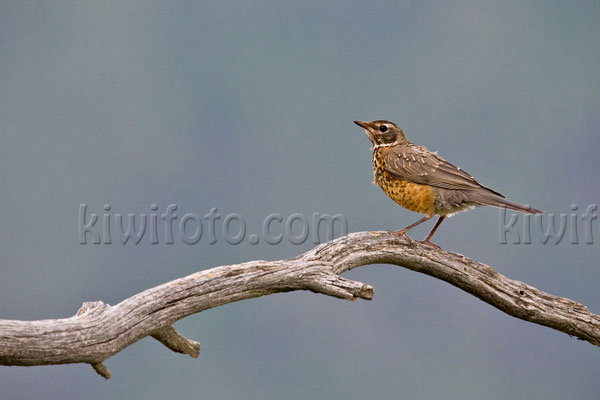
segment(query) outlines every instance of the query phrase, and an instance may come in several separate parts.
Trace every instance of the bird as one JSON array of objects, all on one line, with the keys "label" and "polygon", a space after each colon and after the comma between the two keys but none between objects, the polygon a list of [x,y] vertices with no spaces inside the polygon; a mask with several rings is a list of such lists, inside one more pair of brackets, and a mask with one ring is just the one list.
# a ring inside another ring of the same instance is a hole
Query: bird
[{"label": "bird", "polygon": [[372,164],[374,181],[392,200],[404,208],[424,215],[421,219],[394,233],[409,240],[406,232],[420,224],[429,220],[435,215],[440,215],[429,235],[420,243],[440,249],[438,245],[431,242],[432,237],[444,219],[458,212],[469,210],[477,206],[492,206],[532,214],[544,213],[534,208],[509,201],[502,194],[481,184],[470,174],[422,146],[416,145],[407,139],[402,129],[392,122],[384,120],[364,121],[355,120],[354,123],[363,129],[372,145]]}]

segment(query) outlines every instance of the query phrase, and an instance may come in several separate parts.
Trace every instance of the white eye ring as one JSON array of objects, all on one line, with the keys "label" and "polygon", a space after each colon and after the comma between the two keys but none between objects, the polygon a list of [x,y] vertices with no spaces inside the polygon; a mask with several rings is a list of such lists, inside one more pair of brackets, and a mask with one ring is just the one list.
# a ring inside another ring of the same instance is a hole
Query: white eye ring
[{"label": "white eye ring", "polygon": [[386,124],[382,124],[379,128],[379,131],[383,133],[387,132],[388,130],[388,126]]}]

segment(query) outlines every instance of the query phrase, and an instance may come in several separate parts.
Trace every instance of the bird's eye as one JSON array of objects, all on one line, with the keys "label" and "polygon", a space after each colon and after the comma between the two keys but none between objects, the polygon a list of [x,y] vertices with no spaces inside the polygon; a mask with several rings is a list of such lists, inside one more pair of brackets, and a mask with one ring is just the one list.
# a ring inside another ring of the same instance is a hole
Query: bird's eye
[{"label": "bird's eye", "polygon": [[388,131],[388,129],[387,125],[381,125],[379,128],[380,132],[384,133]]}]

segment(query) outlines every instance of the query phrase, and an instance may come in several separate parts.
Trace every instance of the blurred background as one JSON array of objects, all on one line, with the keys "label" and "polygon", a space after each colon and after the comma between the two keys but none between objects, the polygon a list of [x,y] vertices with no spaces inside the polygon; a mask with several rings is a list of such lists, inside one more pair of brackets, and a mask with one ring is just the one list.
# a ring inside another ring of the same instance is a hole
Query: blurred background
[{"label": "blurred background", "polygon": [[[596,2],[513,1],[399,2],[307,2],[1,1],[0,16],[0,319],[37,319],[71,317],[84,301],[99,300],[114,304],[142,290],[203,269],[251,260],[287,258],[309,249],[313,244],[229,244],[223,240],[211,245],[205,236],[196,245],[134,243],[105,245],[79,244],[79,205],[86,202],[89,212],[100,213],[107,202],[115,213],[150,213],[150,205],[178,204],[179,216],[190,211],[202,215],[216,206],[220,214],[239,213],[246,219],[248,233],[257,233],[266,214],[343,213],[351,231],[398,229],[420,217],[397,206],[372,182],[370,143],[352,120],[388,119],[398,123],[410,139],[439,153],[511,199],[558,215],[600,201],[598,182],[600,111],[600,4]],[[398,398],[491,399],[522,398],[595,398],[599,390],[600,349],[561,333],[513,318],[445,283],[395,266],[366,266],[345,275],[375,286],[374,301],[347,302],[306,292],[286,293],[227,305],[180,320],[175,327],[203,345],[199,359],[176,355],[148,337],[106,361],[114,376],[106,382],[87,365],[0,368],[3,398],[181,398],[191,396],[210,399]],[[595,244],[543,244],[534,232],[531,245],[499,244],[499,210],[487,208],[459,215],[444,223],[434,238],[439,245],[495,267],[501,273],[556,295],[572,298],[600,313],[600,231],[595,220]],[[411,236],[422,240],[432,223],[416,228]]]}]

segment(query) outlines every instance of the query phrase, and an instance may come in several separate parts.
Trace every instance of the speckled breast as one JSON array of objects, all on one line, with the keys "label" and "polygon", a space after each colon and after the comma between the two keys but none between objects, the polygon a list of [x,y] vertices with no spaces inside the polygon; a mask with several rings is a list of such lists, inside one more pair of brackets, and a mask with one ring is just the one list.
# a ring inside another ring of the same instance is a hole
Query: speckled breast
[{"label": "speckled breast", "polygon": [[425,185],[416,184],[405,180],[400,179],[388,173],[385,169],[383,158],[378,156],[381,149],[376,149],[373,154],[373,163],[374,183],[380,186],[387,195],[398,204],[407,209],[416,212],[432,216],[436,213],[435,206],[436,197],[433,188]]}]

